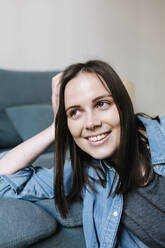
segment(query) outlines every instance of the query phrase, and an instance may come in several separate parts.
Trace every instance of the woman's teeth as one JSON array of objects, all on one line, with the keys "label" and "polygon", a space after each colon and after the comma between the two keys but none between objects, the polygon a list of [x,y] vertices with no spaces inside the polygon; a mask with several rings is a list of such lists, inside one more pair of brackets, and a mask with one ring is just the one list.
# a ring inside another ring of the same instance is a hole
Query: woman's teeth
[{"label": "woman's teeth", "polygon": [[105,138],[108,134],[106,134],[108,133],[104,134],[92,137],[88,137],[88,140],[94,142],[100,141],[101,140]]}]

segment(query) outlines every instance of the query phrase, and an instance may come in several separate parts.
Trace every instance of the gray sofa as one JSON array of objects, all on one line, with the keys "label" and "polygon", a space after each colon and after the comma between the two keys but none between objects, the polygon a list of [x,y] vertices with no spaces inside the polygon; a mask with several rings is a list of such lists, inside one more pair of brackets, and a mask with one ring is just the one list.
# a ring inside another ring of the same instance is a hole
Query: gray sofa
[{"label": "gray sofa", "polygon": [[[70,214],[66,220],[61,218],[54,204],[54,200],[42,200],[34,203],[28,201],[15,199],[8,199],[0,198],[0,225],[1,229],[0,240],[0,247],[6,248],[12,247],[53,248],[64,248],[77,247],[81,248],[85,247],[85,244],[82,227],[82,202],[76,202],[70,206]],[[51,106],[51,78],[58,72],[29,72],[5,70],[1,69],[0,72],[0,154],[8,150],[47,127],[53,121],[53,112]],[[50,169],[53,165],[53,147],[50,147],[47,151],[38,158],[33,164],[35,166],[45,166]]]}]

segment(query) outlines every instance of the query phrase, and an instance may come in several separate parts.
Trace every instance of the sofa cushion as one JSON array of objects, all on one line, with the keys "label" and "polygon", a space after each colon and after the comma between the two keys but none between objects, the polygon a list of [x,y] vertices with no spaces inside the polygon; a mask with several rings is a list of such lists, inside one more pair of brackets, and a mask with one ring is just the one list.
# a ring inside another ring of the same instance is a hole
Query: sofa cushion
[{"label": "sofa cushion", "polygon": [[27,105],[8,107],[6,111],[9,117],[12,121],[15,128],[23,140],[25,140],[33,136],[47,127],[52,123],[53,119],[53,112],[52,108],[50,104],[40,104],[36,105]]},{"label": "sofa cushion", "polygon": [[22,139],[17,131],[14,126],[12,122],[9,118],[8,115],[4,109],[0,111],[0,148],[4,149],[5,148],[13,147],[22,142]]},{"label": "sofa cushion", "polygon": [[47,199],[49,200],[44,200],[38,201],[34,204],[36,204],[43,208],[45,210],[56,219],[58,223],[59,223],[63,226],[68,227],[74,227],[81,226],[82,224],[82,201],[78,201],[71,204],[70,209],[69,215],[68,215],[66,219],[63,219],[60,215],[59,211],[58,210],[55,206],[54,199]]},{"label": "sofa cushion", "polygon": [[1,229],[0,234],[0,247],[7,248],[14,248],[27,247],[37,241],[49,236],[55,232],[57,225],[56,221],[49,214],[33,203],[22,200],[14,199],[0,199],[0,225]]},{"label": "sofa cushion", "polygon": [[53,152],[50,152],[42,154],[33,162],[32,166],[33,165],[35,167],[41,166],[39,167],[45,167],[49,169],[53,167],[54,163],[54,154]]},{"label": "sofa cushion", "polygon": [[58,226],[56,233],[50,237],[40,241],[30,246],[30,248],[86,248],[84,235],[82,227],[68,228]]}]

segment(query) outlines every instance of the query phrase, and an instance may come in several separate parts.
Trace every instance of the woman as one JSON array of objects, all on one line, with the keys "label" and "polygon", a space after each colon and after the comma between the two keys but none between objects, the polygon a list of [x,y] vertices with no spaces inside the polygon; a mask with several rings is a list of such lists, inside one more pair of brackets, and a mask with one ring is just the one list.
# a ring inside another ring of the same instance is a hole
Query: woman
[{"label": "woman", "polygon": [[[54,109],[58,109],[55,120],[56,152],[54,189],[55,195],[55,202],[58,207],[62,217],[66,217],[68,213],[68,204],[79,197],[83,197],[83,226],[86,243],[86,247],[127,247],[131,248],[140,247],[165,247],[165,215],[165,198],[161,191],[164,185],[165,167],[164,169],[165,157],[163,134],[165,130],[164,119],[158,120],[135,115],[129,95],[115,71],[107,64],[101,61],[90,61],[84,64],[80,63],[69,67],[55,79],[53,102]],[[53,123],[46,130],[10,151],[0,162],[0,173],[5,175],[1,176],[2,184],[1,195],[5,197],[9,196],[31,200],[36,200],[42,198],[53,198],[53,171],[40,168],[36,170],[32,167],[25,168],[54,141]],[[16,193],[6,190],[4,181],[12,181],[13,178]],[[22,175],[31,174],[25,182],[18,183]],[[71,162],[65,162],[67,148],[69,148]],[[59,103],[58,108],[58,91],[60,86]],[[14,175],[4,176],[15,173]],[[157,164],[161,164],[158,168]]]}]

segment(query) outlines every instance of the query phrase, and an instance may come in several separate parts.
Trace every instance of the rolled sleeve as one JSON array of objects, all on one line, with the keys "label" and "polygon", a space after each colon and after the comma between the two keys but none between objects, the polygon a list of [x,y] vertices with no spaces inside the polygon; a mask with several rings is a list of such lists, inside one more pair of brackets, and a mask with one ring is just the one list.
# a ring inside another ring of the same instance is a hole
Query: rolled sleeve
[{"label": "rolled sleeve", "polygon": [[30,166],[30,167],[23,169],[19,170],[17,173],[10,175],[0,175],[0,197],[9,198],[19,198],[32,201],[36,201],[40,199],[45,199],[52,198],[54,197],[53,188],[53,168],[49,169],[41,167],[36,167]]},{"label": "rolled sleeve", "polygon": [[[37,201],[43,199],[50,199],[55,197],[54,194],[54,170],[53,168],[49,169],[44,167],[36,167],[30,166],[28,167],[20,170],[14,174],[8,175],[0,175],[0,198],[14,198],[27,200],[32,201]],[[71,187],[72,183],[72,170],[71,161],[65,161],[64,172],[64,186],[66,195],[67,195]]]}]

